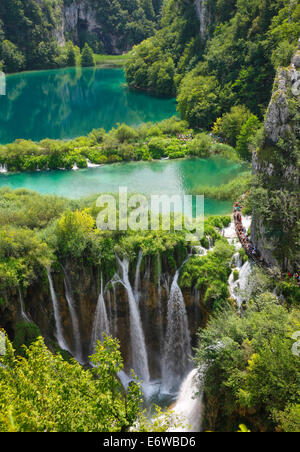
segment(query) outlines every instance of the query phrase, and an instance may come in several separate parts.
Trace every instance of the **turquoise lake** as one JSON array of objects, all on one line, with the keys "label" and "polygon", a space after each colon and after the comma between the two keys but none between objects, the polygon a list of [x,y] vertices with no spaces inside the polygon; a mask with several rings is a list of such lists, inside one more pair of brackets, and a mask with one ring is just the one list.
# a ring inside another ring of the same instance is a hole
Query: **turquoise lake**
[{"label": "turquoise lake", "polygon": [[13,141],[18,138],[29,139],[36,141],[46,138],[59,139],[67,139],[88,134],[94,128],[103,127],[108,131],[118,123],[126,123],[130,125],[138,125],[144,122],[153,121],[160,121],[176,114],[176,99],[162,99],[129,89],[126,85],[123,69],[68,68],[64,69],[30,72],[10,75],[6,77],[7,90],[7,96],[0,96],[0,143],[5,144]]},{"label": "turquoise lake", "polygon": [[[128,187],[128,192],[151,194],[188,194],[195,191],[201,185],[217,186],[228,182],[241,171],[241,165],[221,158],[212,158],[210,159],[191,159],[162,161],[122,163],[107,165],[101,167],[84,169],[76,171],[57,171],[11,174],[0,175],[0,187],[7,186],[14,188],[26,188],[46,194],[54,194],[72,198],[78,198],[99,193],[117,193],[120,186]],[[219,201],[211,199],[205,199],[205,214],[225,214],[231,212],[233,203],[226,201]]]}]

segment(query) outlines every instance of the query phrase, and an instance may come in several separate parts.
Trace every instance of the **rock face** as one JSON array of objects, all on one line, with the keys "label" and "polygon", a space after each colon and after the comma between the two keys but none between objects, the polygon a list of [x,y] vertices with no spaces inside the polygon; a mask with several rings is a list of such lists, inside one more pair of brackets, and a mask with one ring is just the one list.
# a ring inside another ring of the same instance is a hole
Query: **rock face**
[{"label": "rock face", "polygon": [[60,45],[64,44],[67,39],[71,38],[77,44],[79,44],[80,33],[87,33],[104,44],[104,51],[109,54],[120,54],[125,51],[129,50],[128,46],[122,42],[122,36],[116,33],[110,32],[104,29],[101,19],[98,15],[96,10],[93,6],[93,2],[89,0],[71,0],[68,2],[60,2],[58,6],[59,10],[59,17],[55,31],[55,35]]},{"label": "rock face", "polygon": [[[158,284],[157,263],[157,256],[144,258],[139,273],[136,273],[136,264],[132,263],[129,276],[133,291],[138,290],[138,302],[148,356],[149,368],[152,380],[161,376],[161,361],[164,345],[164,337],[167,327],[167,311],[171,285],[174,277],[174,270],[170,270],[167,259],[162,257],[161,266],[161,284]],[[91,341],[97,303],[101,289],[101,269],[83,266],[80,270],[74,268],[72,262],[64,262],[65,272],[58,270],[52,272],[53,283],[59,307],[60,319],[62,327],[64,340],[72,354],[76,345],[70,312],[66,296],[65,275],[67,274],[70,287],[70,291],[78,319],[79,331],[84,362],[88,362],[88,358],[91,353]],[[132,353],[130,339],[130,316],[128,294],[123,285],[107,286],[108,281],[104,278],[102,287],[106,288],[104,296],[111,334],[120,340],[121,350],[125,366],[125,371],[129,372],[132,362]],[[31,320],[38,325],[48,345],[56,341],[55,333],[56,326],[49,285],[45,275],[45,280],[39,281],[24,292],[24,306],[26,313]],[[205,324],[207,317],[205,310],[201,303],[201,297],[198,291],[192,290],[185,290],[183,294],[185,302],[191,336],[191,345],[196,346],[196,334],[199,326]],[[8,294],[7,302],[0,307],[1,328],[2,326],[13,340],[15,324],[21,320],[18,292]]]},{"label": "rock face", "polygon": [[[254,208],[252,227],[252,235],[253,241],[262,254],[266,262],[272,266],[276,265],[283,270],[295,270],[299,264],[299,250],[297,250],[297,215],[299,219],[299,185],[300,177],[299,167],[300,109],[300,90],[299,47],[290,67],[278,69],[275,81],[272,97],[266,114],[263,143],[253,156],[253,173],[256,177],[257,183],[260,189],[265,191],[267,198],[261,198],[266,210],[269,210],[268,215],[264,215],[264,206]],[[286,246],[286,256],[279,256],[279,250]],[[268,203],[276,193],[276,201]],[[274,207],[273,218],[270,219]]]}]

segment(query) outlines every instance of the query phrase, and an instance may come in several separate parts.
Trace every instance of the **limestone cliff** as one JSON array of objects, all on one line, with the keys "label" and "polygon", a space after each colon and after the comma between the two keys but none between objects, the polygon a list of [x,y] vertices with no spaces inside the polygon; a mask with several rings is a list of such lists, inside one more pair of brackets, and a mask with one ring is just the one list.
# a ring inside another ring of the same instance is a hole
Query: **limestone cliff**
[{"label": "limestone cliff", "polygon": [[255,177],[253,194],[254,206],[252,228],[252,235],[253,241],[262,254],[268,264],[278,266],[283,270],[295,270],[299,265],[299,171],[300,152],[299,148],[300,126],[300,105],[299,101],[300,89],[300,39],[299,47],[289,68],[278,68],[272,96],[265,118],[263,139],[253,157],[253,173]]}]

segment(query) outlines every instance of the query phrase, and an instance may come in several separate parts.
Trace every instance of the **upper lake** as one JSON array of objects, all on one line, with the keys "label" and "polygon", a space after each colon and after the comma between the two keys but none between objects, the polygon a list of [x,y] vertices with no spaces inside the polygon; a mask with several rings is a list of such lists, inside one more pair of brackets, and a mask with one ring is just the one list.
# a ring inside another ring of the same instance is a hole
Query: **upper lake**
[{"label": "upper lake", "polygon": [[60,139],[68,139],[88,134],[94,128],[103,128],[108,131],[118,123],[126,123],[133,126],[150,121],[156,122],[176,115],[176,100],[158,98],[127,88],[123,69],[77,68],[39,71],[8,75],[6,79],[6,96],[0,96],[0,144],[6,144],[20,138],[38,141],[45,138]]}]

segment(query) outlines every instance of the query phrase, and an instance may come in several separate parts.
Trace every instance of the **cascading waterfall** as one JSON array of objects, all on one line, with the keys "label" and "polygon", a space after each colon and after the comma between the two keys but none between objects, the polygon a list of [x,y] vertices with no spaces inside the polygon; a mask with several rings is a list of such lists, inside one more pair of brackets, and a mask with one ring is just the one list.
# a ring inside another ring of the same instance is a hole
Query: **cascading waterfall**
[{"label": "cascading waterfall", "polygon": [[101,290],[98,299],[95,315],[91,341],[91,350],[92,354],[95,350],[95,347],[98,340],[103,341],[103,333],[110,334],[110,329],[108,317],[104,297],[103,283],[103,279],[101,276]]},{"label": "cascading waterfall", "polygon": [[193,369],[188,375],[181,385],[178,398],[176,403],[172,410],[174,412],[176,419],[181,425],[181,427],[170,427],[169,432],[201,432],[203,404],[203,393],[199,393],[199,387],[197,375],[199,370]]},{"label": "cascading waterfall", "polygon": [[[161,263],[160,256],[158,253],[158,270],[159,268],[158,277],[158,304],[157,311],[158,309],[159,329],[159,335],[160,353],[161,358],[163,355],[164,339],[163,322],[162,301],[162,292],[161,277],[162,279],[161,270]],[[161,371],[162,369],[162,360],[161,362]]]},{"label": "cascading waterfall", "polygon": [[7,165],[5,164],[0,164],[0,173],[3,174],[7,173],[8,172],[7,167]]},{"label": "cascading waterfall", "polygon": [[242,267],[239,267],[240,271],[239,272],[239,277],[237,281],[234,281],[234,270],[231,275],[230,274],[229,283],[228,281],[229,286],[230,296],[236,301],[239,308],[240,310],[241,308],[245,297],[242,295],[246,288],[249,278],[249,276],[251,272],[251,265],[248,260]]},{"label": "cascading waterfall", "polygon": [[135,280],[134,291],[134,295],[137,302],[139,305],[140,293],[140,273],[141,265],[143,257],[143,253],[141,249],[139,252],[137,264],[136,269]]},{"label": "cascading waterfall", "polygon": [[70,353],[70,351],[66,343],[64,338],[62,326],[61,317],[59,309],[59,305],[54,288],[52,276],[50,270],[51,269],[47,269],[47,273],[49,284],[52,302],[56,327],[56,337],[59,345],[61,349],[66,350]]},{"label": "cascading waterfall", "polygon": [[130,312],[130,333],[131,339],[132,361],[133,368],[138,377],[142,379],[144,383],[148,383],[150,380],[150,376],[148,364],[148,358],[144,335],[138,304],[135,298],[129,278],[129,263],[128,259],[124,258],[123,261],[116,255],[116,259],[119,266],[122,271],[122,277],[120,277],[120,281],[124,286],[127,292]]},{"label": "cascading waterfall", "polygon": [[70,314],[72,326],[74,342],[75,346],[74,354],[73,354],[76,360],[81,363],[83,362],[82,346],[79,326],[79,322],[77,314],[74,300],[72,294],[71,287],[71,283],[66,270],[62,267],[64,272],[65,278],[64,282],[66,298]]},{"label": "cascading waterfall", "polygon": [[167,325],[162,369],[163,367],[162,377],[164,390],[169,391],[174,390],[189,369],[189,361],[191,354],[191,340],[186,309],[182,292],[178,284],[180,269],[179,268],[176,273],[171,288],[168,304]]},{"label": "cascading waterfall", "polygon": [[25,312],[24,307],[24,303],[22,293],[20,287],[18,288],[19,292],[20,308],[21,316],[24,321],[29,322],[31,321]]}]

